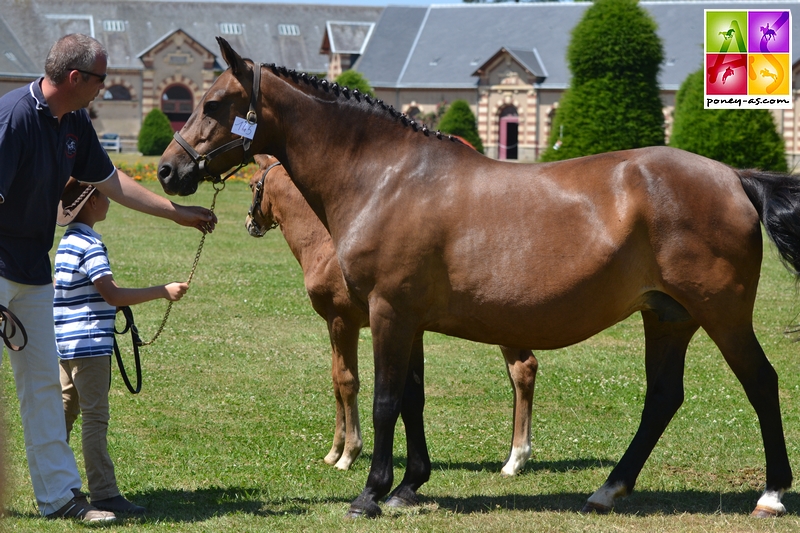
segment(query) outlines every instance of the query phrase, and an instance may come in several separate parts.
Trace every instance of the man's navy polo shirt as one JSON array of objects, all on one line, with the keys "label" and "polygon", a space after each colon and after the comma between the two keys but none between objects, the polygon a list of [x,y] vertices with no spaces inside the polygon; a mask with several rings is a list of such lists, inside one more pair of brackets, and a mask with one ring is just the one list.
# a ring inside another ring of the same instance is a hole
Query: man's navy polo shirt
[{"label": "man's navy polo shirt", "polygon": [[3,201],[0,205],[0,276],[19,283],[38,285],[51,283],[51,267],[48,253],[53,245],[56,224],[57,206],[68,178],[72,176],[82,182],[95,183],[102,182],[113,175],[115,168],[100,143],[86,110],[82,109],[64,115],[59,123],[52,114],[43,96],[40,84],[48,82],[41,78],[29,85],[12,91],[0,97],[0,197]]}]

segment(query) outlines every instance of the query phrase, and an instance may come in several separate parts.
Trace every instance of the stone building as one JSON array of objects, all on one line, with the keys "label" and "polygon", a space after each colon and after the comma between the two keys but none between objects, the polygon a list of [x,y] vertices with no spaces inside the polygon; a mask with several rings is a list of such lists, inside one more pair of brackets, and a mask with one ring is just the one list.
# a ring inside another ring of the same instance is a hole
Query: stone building
[{"label": "stone building", "polygon": [[[215,37],[220,35],[227,39],[243,56],[325,76],[334,65],[348,66],[357,58],[364,39],[382,11],[380,7],[273,4],[130,0],[0,0],[0,95],[41,76],[45,59],[51,45],[64,34],[79,32],[96,37],[109,51],[108,75],[105,92],[94,101],[90,109],[98,133],[117,132],[125,139],[124,149],[133,149],[143,119],[152,108],[164,110],[176,130],[183,124],[213,81],[225,67],[220,57]],[[330,49],[320,52],[323,42],[330,43]]]},{"label": "stone building", "polygon": [[[550,138],[550,126],[560,98],[570,81],[566,53],[573,28],[581,18],[588,3],[527,3],[435,5],[427,7],[388,6],[383,12],[361,57],[354,67],[369,80],[377,96],[410,115],[424,115],[436,112],[442,104],[458,99],[466,99],[475,114],[486,154],[495,158],[534,161],[545,148]],[[777,126],[784,136],[791,166],[800,160],[800,37],[798,2],[643,1],[639,4],[648,11],[658,25],[658,33],[663,42],[665,59],[659,78],[666,125],[666,136],[670,133],[675,95],[684,79],[703,64],[704,28],[704,10],[789,9],[793,15],[793,109],[774,112]]]},{"label": "stone building", "polygon": [[[176,129],[181,126],[223,67],[215,37],[222,34],[243,56],[331,78],[350,67],[361,72],[372,85],[378,97],[409,115],[422,117],[434,113],[456,99],[467,100],[477,118],[479,133],[488,156],[501,159],[534,161],[549,143],[552,120],[570,77],[565,55],[572,31],[589,4],[562,2],[369,7],[348,6],[131,0],[0,0],[0,94],[40,76],[48,49],[62,34],[80,32],[95,36],[109,51],[107,90],[90,107],[98,133],[115,132],[127,140],[126,148],[132,148],[144,116],[156,106],[165,111]],[[796,0],[740,2],[686,0],[640,2],[656,21],[666,57],[659,76],[667,136],[671,126],[675,94],[686,76],[703,65],[704,9],[792,9],[793,109],[774,111],[777,126],[784,138],[792,166],[800,160],[800,33]]]}]

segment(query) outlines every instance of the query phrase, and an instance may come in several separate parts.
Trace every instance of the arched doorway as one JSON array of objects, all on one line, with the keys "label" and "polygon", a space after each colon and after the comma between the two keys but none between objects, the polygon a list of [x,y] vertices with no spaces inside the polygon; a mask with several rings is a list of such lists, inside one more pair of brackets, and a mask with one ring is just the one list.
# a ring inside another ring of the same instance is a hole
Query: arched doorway
[{"label": "arched doorway", "polygon": [[507,106],[500,112],[499,127],[499,143],[498,158],[501,160],[514,160],[518,159],[518,131],[519,119],[516,107],[512,106]]},{"label": "arched doorway", "polygon": [[166,88],[161,97],[161,109],[169,119],[174,130],[177,131],[181,129],[190,116],[194,108],[193,101],[193,97],[191,92],[185,85],[173,85]]}]

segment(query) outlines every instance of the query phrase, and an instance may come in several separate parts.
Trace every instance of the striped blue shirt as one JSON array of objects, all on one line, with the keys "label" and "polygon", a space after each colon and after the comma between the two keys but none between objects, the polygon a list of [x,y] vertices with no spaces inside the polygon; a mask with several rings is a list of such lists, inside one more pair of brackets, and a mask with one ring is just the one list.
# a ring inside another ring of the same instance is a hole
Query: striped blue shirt
[{"label": "striped blue shirt", "polygon": [[56,340],[60,358],[67,359],[100,356],[110,356],[113,349],[115,307],[108,304],[93,285],[94,281],[104,276],[112,274],[106,249],[99,234],[90,227],[81,223],[74,223],[69,225],[59,244],[55,258],[54,296],[54,313]]}]

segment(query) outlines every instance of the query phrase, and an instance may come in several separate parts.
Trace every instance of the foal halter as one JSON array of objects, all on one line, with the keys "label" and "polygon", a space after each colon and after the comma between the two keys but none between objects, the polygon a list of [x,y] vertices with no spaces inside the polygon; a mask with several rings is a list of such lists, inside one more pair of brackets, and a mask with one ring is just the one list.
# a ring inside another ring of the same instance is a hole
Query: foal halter
[{"label": "foal halter", "polygon": [[[282,164],[278,161],[270,165],[264,170],[261,178],[256,184],[252,203],[248,211],[248,215],[252,221],[254,216],[256,209],[260,209],[263,193],[265,179],[268,173],[275,167]],[[269,227],[264,230],[264,233],[275,228],[279,225],[277,221],[274,221]]]},{"label": "foal halter", "polygon": [[[204,177],[210,178],[212,182],[217,183],[225,180],[247,164],[249,157],[248,152],[251,146],[252,140],[245,137],[240,137],[214,149],[206,154],[200,154],[181,136],[179,132],[175,132],[173,138],[187,153],[198,166],[199,170]],[[237,168],[228,174],[225,178],[221,178],[220,173],[214,174],[210,172],[209,167],[214,158],[240,146],[244,149],[242,161]],[[246,117],[248,124],[257,124],[256,108],[259,98],[262,63],[255,63],[253,69],[253,86],[250,99],[248,112]]]}]

